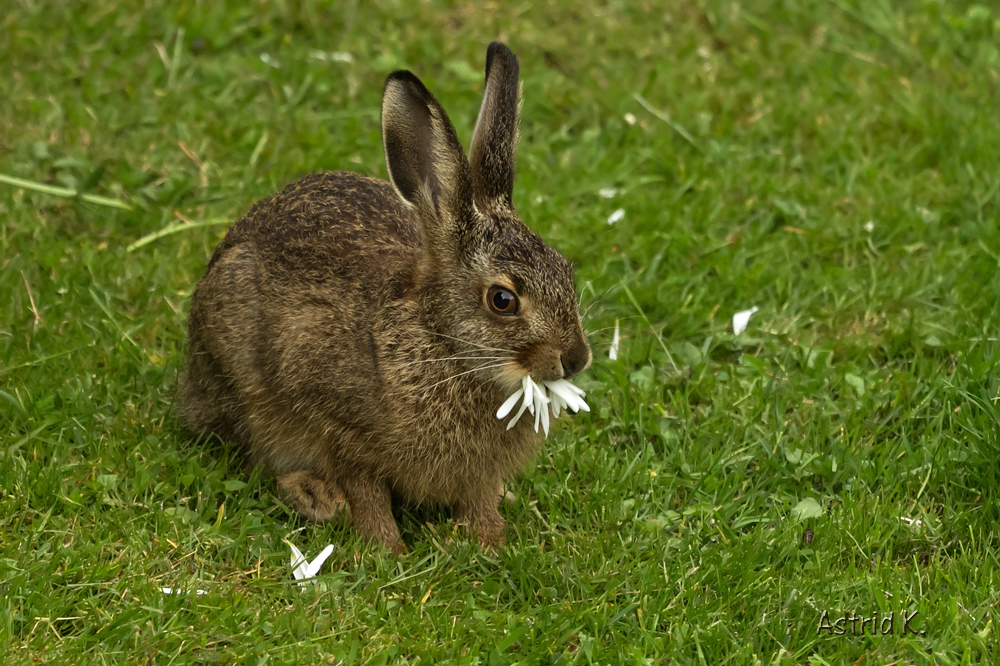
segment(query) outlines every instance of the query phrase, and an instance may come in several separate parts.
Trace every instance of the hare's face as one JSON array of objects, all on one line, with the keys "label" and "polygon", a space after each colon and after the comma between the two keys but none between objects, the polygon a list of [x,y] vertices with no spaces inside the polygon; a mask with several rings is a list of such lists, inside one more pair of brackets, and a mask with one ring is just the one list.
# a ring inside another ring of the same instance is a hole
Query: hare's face
[{"label": "hare's face", "polygon": [[590,365],[591,353],[580,319],[572,266],[517,219],[485,218],[476,224],[476,237],[465,242],[455,271],[462,275],[447,300],[456,307],[448,318],[448,335],[466,342],[473,358],[465,359],[470,368],[489,365],[495,366],[476,375],[491,378],[505,388],[517,387],[526,374],[538,381],[552,381],[577,375]]}]

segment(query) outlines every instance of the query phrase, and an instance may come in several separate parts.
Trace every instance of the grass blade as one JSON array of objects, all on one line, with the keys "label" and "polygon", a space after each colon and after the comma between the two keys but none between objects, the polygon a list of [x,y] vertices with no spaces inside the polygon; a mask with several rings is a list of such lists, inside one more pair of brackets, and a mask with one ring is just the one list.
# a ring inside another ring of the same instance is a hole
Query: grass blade
[{"label": "grass blade", "polygon": [[54,186],[0,174],[0,183],[54,196],[69,198],[78,198],[89,203],[125,210],[132,210],[132,206],[124,201],[92,194],[82,193],[72,189]]}]

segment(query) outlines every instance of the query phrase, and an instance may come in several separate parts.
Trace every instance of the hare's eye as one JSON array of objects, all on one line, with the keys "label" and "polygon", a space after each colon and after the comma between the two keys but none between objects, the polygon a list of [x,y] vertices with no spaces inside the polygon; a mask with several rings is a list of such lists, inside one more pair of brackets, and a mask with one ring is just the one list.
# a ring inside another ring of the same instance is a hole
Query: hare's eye
[{"label": "hare's eye", "polygon": [[516,314],[518,306],[517,296],[507,289],[499,286],[492,286],[487,293],[487,301],[490,307],[495,313],[503,315],[512,315]]}]

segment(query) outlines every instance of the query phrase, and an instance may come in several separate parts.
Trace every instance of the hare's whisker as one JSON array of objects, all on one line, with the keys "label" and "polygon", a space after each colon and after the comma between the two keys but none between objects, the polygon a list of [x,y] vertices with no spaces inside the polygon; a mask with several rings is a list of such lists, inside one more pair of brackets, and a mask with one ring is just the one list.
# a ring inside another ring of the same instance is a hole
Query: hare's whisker
[{"label": "hare's whisker", "polygon": [[[614,288],[624,284],[625,280],[620,280],[608,287],[600,296],[596,296],[594,300],[590,304],[585,312],[581,316],[581,320],[586,319],[589,315],[594,306],[602,302],[602,299]],[[591,286],[589,282],[587,286]],[[581,293],[581,299],[582,297],[582,291]]]},{"label": "hare's whisker", "polygon": [[509,364],[511,362],[505,362],[485,366],[481,366],[453,375],[430,386],[425,389],[425,392],[441,384],[471,373],[484,370],[499,368]]},{"label": "hare's whisker", "polygon": [[[589,337],[594,335],[600,332],[614,329],[614,326],[609,326],[607,327],[603,327],[599,329],[596,329],[585,331],[585,334]],[[628,316],[624,317],[619,317],[615,319],[620,322],[624,322],[639,318],[638,316]]]},{"label": "hare's whisker", "polygon": [[479,349],[484,350],[502,352],[510,354],[515,354],[513,350],[499,348],[486,346],[470,341],[437,332],[434,332],[434,334],[442,337],[466,344]]},{"label": "hare's whisker", "polygon": [[480,360],[484,361],[501,360],[510,360],[511,357],[503,356],[454,356],[450,357],[427,359],[413,361],[405,365],[407,366],[432,362],[439,362],[459,360]]}]

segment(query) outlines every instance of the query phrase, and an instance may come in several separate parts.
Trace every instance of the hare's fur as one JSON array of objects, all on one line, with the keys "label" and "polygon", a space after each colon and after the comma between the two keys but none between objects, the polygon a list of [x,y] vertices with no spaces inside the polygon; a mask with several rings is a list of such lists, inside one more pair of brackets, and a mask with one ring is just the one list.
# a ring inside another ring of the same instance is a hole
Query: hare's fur
[{"label": "hare's fur", "polygon": [[[571,266],[519,220],[511,202],[520,100],[516,58],[504,45],[493,44],[488,51],[486,89],[468,161],[442,108],[412,73],[398,72],[389,77],[383,99],[383,137],[391,183],[344,171],[309,175],[252,207],[219,244],[191,301],[188,363],[179,380],[178,416],[189,432],[213,434],[242,446],[249,462],[267,467],[301,515],[317,522],[332,519],[348,506],[357,530],[397,551],[404,547],[390,509],[394,498],[415,505],[449,505],[484,545],[501,545],[505,525],[497,510],[503,479],[520,468],[533,452],[538,438],[527,418],[508,431],[494,412],[526,373],[540,380],[573,376],[590,364],[590,351],[581,328]],[[496,284],[518,296],[517,316],[502,316],[491,309],[485,295]]]}]

